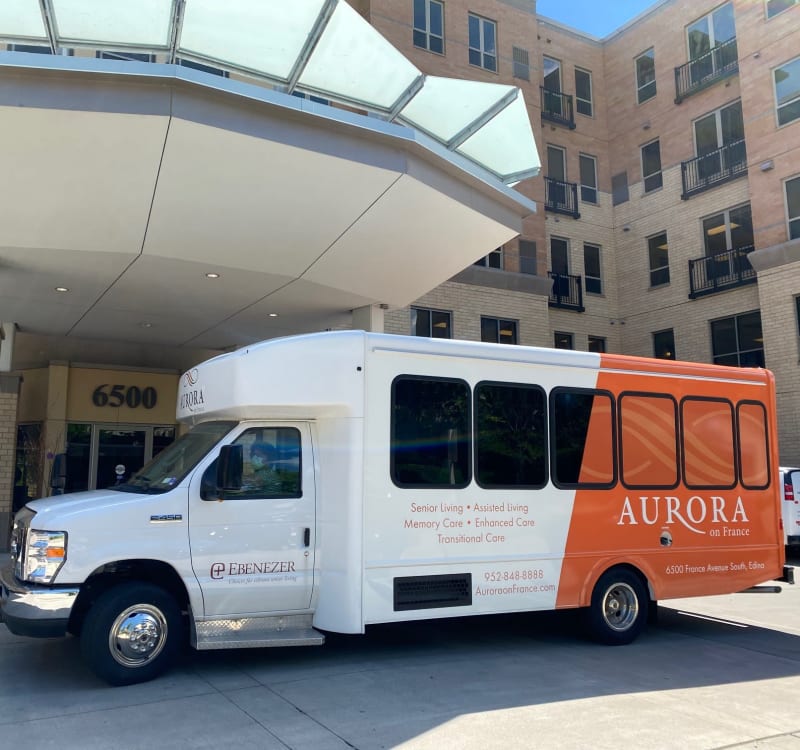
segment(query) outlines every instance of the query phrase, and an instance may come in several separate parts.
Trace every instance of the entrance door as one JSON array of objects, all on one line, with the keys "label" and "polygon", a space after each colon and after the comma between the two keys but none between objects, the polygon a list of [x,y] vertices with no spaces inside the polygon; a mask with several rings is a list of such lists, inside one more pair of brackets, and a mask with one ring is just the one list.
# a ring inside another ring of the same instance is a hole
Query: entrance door
[{"label": "entrance door", "polygon": [[306,423],[282,423],[250,426],[233,440],[233,444],[242,446],[244,461],[242,490],[226,492],[221,500],[215,491],[216,459],[195,476],[191,483],[189,520],[192,566],[203,593],[205,615],[211,617],[306,610],[310,606],[314,571],[315,480],[310,428]]},{"label": "entrance door", "polygon": [[91,489],[103,489],[127,480],[154,456],[175,440],[175,426],[136,425],[126,424],[115,425],[99,424],[69,423],[67,427],[66,453],[67,457],[66,491],[70,492]]}]

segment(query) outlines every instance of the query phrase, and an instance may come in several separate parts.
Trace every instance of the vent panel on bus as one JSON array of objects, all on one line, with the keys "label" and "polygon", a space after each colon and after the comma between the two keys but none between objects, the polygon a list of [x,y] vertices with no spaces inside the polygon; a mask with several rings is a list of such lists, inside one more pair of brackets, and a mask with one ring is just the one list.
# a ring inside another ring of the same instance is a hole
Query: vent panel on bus
[{"label": "vent panel on bus", "polygon": [[405,577],[394,578],[394,611],[401,611],[460,606],[470,606],[472,602],[472,596],[471,573]]}]

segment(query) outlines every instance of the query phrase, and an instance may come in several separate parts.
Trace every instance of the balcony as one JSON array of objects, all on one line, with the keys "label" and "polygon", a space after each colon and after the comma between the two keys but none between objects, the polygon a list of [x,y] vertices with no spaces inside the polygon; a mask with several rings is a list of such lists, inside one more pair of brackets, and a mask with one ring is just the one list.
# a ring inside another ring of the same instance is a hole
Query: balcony
[{"label": "balcony", "polygon": [[704,89],[725,78],[738,72],[738,56],[737,39],[733,38],[715,47],[703,55],[675,68],[676,95],[675,103],[680,104],[685,98]]},{"label": "balcony", "polygon": [[540,87],[541,97],[541,117],[543,122],[546,121],[565,126],[571,129],[575,129],[575,125],[573,109],[573,96],[557,91],[553,91],[542,86]]},{"label": "balcony", "polygon": [[578,197],[577,184],[573,183],[565,182],[548,177],[545,177],[545,210],[550,212],[568,215],[575,219],[581,218],[578,209]]},{"label": "balcony", "polygon": [[741,139],[709,153],[681,163],[683,193],[680,198],[685,199],[743,175],[747,174],[747,159],[745,141]]},{"label": "balcony", "polygon": [[580,276],[548,272],[548,276],[553,282],[549,297],[549,306],[562,309],[572,310],[578,312],[584,312],[583,300],[582,279]]},{"label": "balcony", "polygon": [[749,262],[748,254],[754,249],[753,245],[739,248],[689,261],[690,291],[688,298],[692,299],[742,286],[756,282],[756,273]]}]

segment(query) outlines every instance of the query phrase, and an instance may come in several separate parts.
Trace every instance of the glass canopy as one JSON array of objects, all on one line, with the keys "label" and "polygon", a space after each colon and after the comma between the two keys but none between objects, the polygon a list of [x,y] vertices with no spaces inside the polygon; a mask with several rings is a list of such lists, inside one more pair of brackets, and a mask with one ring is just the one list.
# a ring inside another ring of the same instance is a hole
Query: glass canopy
[{"label": "glass canopy", "polygon": [[540,163],[522,91],[512,86],[424,75],[344,0],[81,0],[1,0],[0,5],[0,40],[14,43],[47,45],[53,50],[83,47],[102,50],[155,53],[168,62],[189,61],[260,79],[283,91],[304,93],[368,111],[419,130],[510,185],[538,174]]}]

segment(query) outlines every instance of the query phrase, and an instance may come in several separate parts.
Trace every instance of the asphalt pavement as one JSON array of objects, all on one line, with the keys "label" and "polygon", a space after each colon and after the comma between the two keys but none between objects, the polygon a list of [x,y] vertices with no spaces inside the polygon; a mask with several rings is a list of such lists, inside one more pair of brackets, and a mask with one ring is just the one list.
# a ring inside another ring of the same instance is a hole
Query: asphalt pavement
[{"label": "asphalt pavement", "polygon": [[400,748],[404,750],[629,749],[665,750],[692,749],[800,750],[800,586],[783,585],[781,594],[744,594],[672,601],[660,605],[658,620],[632,645],[613,648],[585,641],[573,613],[544,613],[445,620],[372,627],[365,636],[330,635],[322,647],[187,653],[170,673],[150,683],[112,689],[95,677],[81,661],[77,639],[70,638],[40,640],[16,637],[0,624],[0,748],[108,750],[174,748],[334,750]]}]

